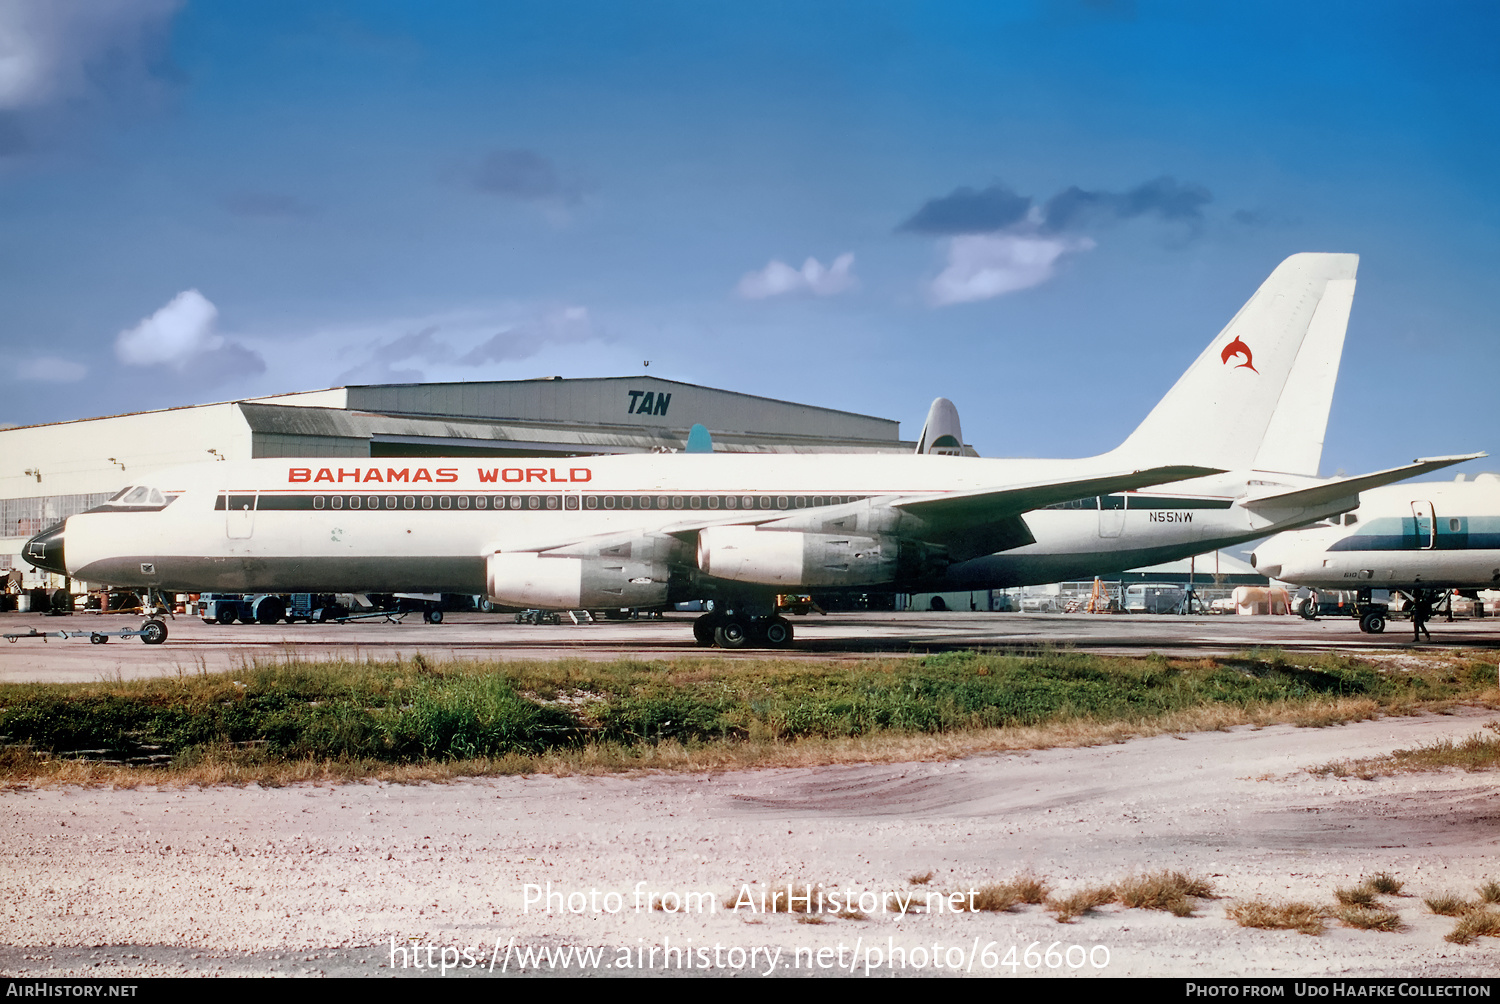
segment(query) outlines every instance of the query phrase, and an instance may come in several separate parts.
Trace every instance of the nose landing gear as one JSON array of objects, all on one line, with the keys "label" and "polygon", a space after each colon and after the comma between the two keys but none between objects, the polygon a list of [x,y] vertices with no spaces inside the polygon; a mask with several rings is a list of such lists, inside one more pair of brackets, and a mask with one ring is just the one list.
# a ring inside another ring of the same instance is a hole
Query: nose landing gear
[{"label": "nose landing gear", "polygon": [[148,645],[160,645],[166,641],[168,634],[167,624],[159,615],[165,613],[168,618],[175,619],[171,605],[163,601],[158,590],[151,588],[147,588],[143,612],[145,619],[138,632],[142,642]]}]

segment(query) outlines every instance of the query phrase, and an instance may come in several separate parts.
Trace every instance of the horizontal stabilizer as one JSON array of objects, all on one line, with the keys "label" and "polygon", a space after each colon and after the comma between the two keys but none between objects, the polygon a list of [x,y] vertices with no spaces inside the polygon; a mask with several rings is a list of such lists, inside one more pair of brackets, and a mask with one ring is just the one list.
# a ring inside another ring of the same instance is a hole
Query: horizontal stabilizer
[{"label": "horizontal stabilizer", "polygon": [[1488,455],[1481,453],[1415,460],[1412,464],[1355,477],[1337,479],[1307,488],[1246,500],[1242,504],[1251,510],[1274,509],[1302,509],[1325,505],[1356,496],[1359,492],[1394,483]]}]

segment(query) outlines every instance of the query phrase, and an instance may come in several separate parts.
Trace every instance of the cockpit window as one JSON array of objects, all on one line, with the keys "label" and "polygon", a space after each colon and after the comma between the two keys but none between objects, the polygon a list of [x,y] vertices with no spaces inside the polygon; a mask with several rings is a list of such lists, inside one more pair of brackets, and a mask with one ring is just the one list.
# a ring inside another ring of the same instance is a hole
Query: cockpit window
[{"label": "cockpit window", "polygon": [[157,489],[147,486],[134,486],[123,491],[109,501],[123,505],[153,506],[158,507],[166,505],[167,501],[163,494]]},{"label": "cockpit window", "polygon": [[165,508],[179,496],[168,496],[158,489],[149,486],[135,485],[121,489],[102,504],[88,512],[148,512],[159,511]]}]

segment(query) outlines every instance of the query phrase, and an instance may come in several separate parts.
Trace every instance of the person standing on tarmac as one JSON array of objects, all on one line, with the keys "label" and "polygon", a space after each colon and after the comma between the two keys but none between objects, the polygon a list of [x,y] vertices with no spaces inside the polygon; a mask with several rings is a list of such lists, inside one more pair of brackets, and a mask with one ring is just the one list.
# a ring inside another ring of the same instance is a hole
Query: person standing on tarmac
[{"label": "person standing on tarmac", "polygon": [[1426,626],[1426,621],[1430,618],[1432,610],[1432,604],[1425,594],[1419,594],[1414,599],[1412,611],[1413,630],[1414,632],[1413,641],[1418,643],[1421,639],[1421,635],[1425,634],[1428,642],[1433,640]]}]

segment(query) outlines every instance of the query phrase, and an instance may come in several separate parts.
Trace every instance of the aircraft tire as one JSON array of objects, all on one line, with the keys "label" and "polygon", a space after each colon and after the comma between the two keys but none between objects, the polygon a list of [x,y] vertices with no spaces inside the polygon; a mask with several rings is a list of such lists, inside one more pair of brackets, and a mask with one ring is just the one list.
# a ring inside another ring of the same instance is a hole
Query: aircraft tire
[{"label": "aircraft tire", "polygon": [[692,627],[696,644],[702,647],[709,647],[715,644],[715,626],[712,616],[704,615],[694,620]]},{"label": "aircraft tire", "polygon": [[271,597],[263,600],[256,609],[255,615],[258,623],[262,625],[273,625],[282,619],[285,614],[285,607],[280,600]]},{"label": "aircraft tire", "polygon": [[785,648],[791,646],[794,636],[793,625],[783,617],[777,616],[768,620],[763,627],[762,634],[767,646],[771,648]]},{"label": "aircraft tire", "polygon": [[167,639],[168,631],[166,624],[158,619],[152,619],[147,621],[142,625],[140,638],[145,645],[160,645]]},{"label": "aircraft tire", "polygon": [[722,648],[732,650],[745,648],[750,642],[751,634],[744,622],[737,620],[726,620],[717,626],[714,631],[714,638],[717,645]]},{"label": "aircraft tire", "polygon": [[1371,612],[1366,614],[1361,618],[1360,625],[1361,629],[1367,633],[1376,634],[1383,633],[1386,625],[1386,620],[1384,616],[1378,613]]}]

